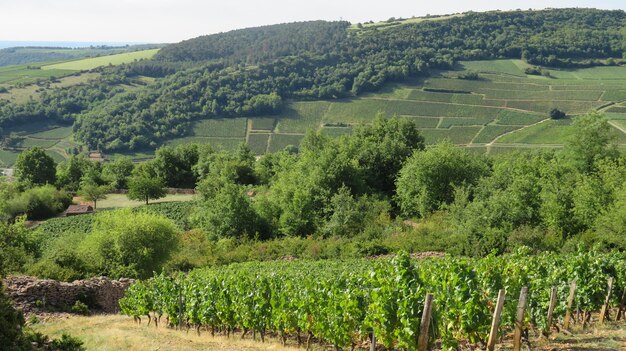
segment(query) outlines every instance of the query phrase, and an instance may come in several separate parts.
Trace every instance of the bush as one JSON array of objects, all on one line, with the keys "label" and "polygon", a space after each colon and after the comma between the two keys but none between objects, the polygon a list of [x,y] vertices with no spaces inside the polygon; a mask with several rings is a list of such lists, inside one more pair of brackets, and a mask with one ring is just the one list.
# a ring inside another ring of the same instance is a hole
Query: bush
[{"label": "bush", "polygon": [[4,294],[1,279],[0,281],[0,343],[3,351],[17,351],[28,350],[30,345],[23,334],[23,329],[25,322],[23,314],[15,309],[8,298]]},{"label": "bush", "polygon": [[555,120],[560,119],[562,119],[566,117],[566,113],[556,108],[553,108],[550,112],[549,114],[550,118]]},{"label": "bush", "polygon": [[65,210],[71,203],[71,195],[64,191],[59,191],[52,184],[29,189],[8,201],[6,207],[9,215],[12,217],[22,214],[26,214],[29,220],[40,220],[52,217]]},{"label": "bush", "polygon": [[89,307],[84,303],[80,301],[76,301],[74,305],[71,308],[71,312],[74,313],[84,315],[89,315],[90,313]]},{"label": "bush", "polygon": [[62,334],[62,338],[52,340],[51,347],[52,345],[52,350],[61,351],[82,351],[87,350],[83,347],[83,343],[80,339],[71,336],[67,334]]},{"label": "bush", "polygon": [[93,232],[79,246],[79,252],[93,274],[103,274],[116,278],[122,277],[141,278],[146,278],[162,270],[162,266],[176,249],[179,241],[178,230],[173,222],[166,218],[155,214],[136,212],[129,210],[120,210],[120,211],[100,213],[95,219]]}]

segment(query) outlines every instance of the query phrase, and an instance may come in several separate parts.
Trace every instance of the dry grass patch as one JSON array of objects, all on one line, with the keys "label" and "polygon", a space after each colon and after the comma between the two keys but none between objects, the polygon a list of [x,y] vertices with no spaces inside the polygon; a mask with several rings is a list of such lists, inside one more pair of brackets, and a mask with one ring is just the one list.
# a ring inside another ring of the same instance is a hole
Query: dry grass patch
[{"label": "dry grass patch", "polygon": [[157,350],[180,351],[216,351],[220,350],[243,351],[270,350],[299,350],[294,347],[284,347],[276,340],[268,340],[264,343],[248,339],[241,340],[239,334],[229,338],[222,336],[211,337],[210,332],[203,332],[198,336],[193,329],[188,332],[161,327],[148,326],[145,322],[141,325],[135,324],[131,318],[118,315],[105,315],[101,316],[83,317],[74,316],[41,323],[33,326],[35,330],[53,337],[59,337],[64,333],[68,333],[82,340],[87,350],[110,351],[153,351]]}]

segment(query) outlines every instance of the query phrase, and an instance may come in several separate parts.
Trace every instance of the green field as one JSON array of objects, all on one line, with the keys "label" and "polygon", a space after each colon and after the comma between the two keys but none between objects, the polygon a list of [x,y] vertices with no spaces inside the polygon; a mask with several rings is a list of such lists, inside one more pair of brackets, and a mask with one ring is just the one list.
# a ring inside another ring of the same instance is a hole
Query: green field
[{"label": "green field", "polygon": [[160,49],[152,49],[150,50],[144,50],[133,52],[117,54],[71,61],[44,66],[40,67],[42,71],[55,70],[90,70],[98,67],[110,65],[118,65],[135,61],[135,60],[148,59],[152,58]]},{"label": "green field", "polygon": [[23,65],[0,67],[0,86],[8,87],[17,84],[28,84],[33,83],[41,79],[47,80],[53,77],[57,78],[73,74],[77,70],[76,69],[52,67],[48,69],[41,69],[35,66]]},{"label": "green field", "polygon": [[224,119],[210,119],[194,122],[192,129],[193,130],[192,135],[198,137],[209,137],[232,138],[246,138],[247,118],[226,118]]},{"label": "green field", "polygon": [[268,146],[269,139],[271,134],[267,133],[251,133],[248,137],[247,143],[251,150],[253,152],[258,155],[266,153]]},{"label": "green field", "polygon": [[[564,70],[549,69],[552,77],[526,75],[523,70],[530,66],[521,60],[459,62],[456,70],[438,72],[429,77],[410,80],[404,83],[390,83],[378,92],[365,94],[359,98],[299,102],[287,101],[281,113],[269,116],[211,119],[193,122],[189,136],[166,141],[168,145],[191,143],[209,144],[218,149],[234,150],[246,140],[254,153],[261,154],[267,151],[279,151],[290,145],[298,145],[308,130],[320,130],[326,135],[339,136],[351,133],[354,126],[370,123],[379,113],[387,117],[397,116],[413,120],[430,145],[446,138],[456,144],[471,147],[473,151],[487,150],[491,153],[540,147],[561,147],[568,132],[567,127],[571,120],[559,121],[546,121],[551,108],[558,108],[572,117],[594,110],[601,110],[612,120],[616,139],[622,148],[626,146],[626,133],[622,131],[626,117],[626,67],[599,67]],[[39,145],[47,148],[61,156],[66,148],[75,146],[71,140],[71,128],[52,125],[32,124],[14,131],[25,137],[24,145]],[[458,79],[459,75],[468,70],[479,73],[479,80]],[[152,151],[129,154],[134,159],[139,160],[154,157]],[[0,161],[11,164],[15,153],[5,151],[0,154]],[[81,79],[68,76],[64,79]]]},{"label": "green field", "polygon": [[[97,208],[99,210],[121,208],[135,207],[140,206],[146,203],[142,201],[134,201],[128,199],[127,195],[123,194],[109,194],[106,199],[98,201]],[[179,194],[170,194],[163,198],[156,200],[149,201],[152,203],[161,203],[165,202],[186,201],[190,201],[194,199],[195,195]]]}]

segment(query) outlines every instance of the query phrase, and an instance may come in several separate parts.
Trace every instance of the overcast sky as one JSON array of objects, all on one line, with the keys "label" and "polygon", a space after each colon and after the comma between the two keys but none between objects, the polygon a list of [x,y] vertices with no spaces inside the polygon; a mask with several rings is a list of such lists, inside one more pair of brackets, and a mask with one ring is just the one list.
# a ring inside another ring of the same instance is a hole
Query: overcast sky
[{"label": "overcast sky", "polygon": [[96,0],[0,0],[0,40],[33,41],[149,42],[153,43],[174,42],[206,34],[259,25],[318,19],[333,20],[345,19],[354,23],[370,20],[384,20],[390,17],[422,16],[428,14],[444,14],[472,10],[479,11],[501,9],[532,8],[561,7],[593,7],[605,9],[626,9],[626,0],[591,1],[531,0],[521,1],[502,0],[498,1],[404,0],[312,0],[305,1],[287,0]]}]

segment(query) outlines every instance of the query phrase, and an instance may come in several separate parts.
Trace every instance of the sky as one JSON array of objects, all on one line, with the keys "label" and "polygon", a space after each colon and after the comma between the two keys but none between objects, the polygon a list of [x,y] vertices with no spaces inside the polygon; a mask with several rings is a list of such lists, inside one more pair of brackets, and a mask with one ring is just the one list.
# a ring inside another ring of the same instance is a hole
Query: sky
[{"label": "sky", "polygon": [[476,11],[518,9],[523,2],[523,8],[541,9],[551,7],[589,7],[626,10],[626,0],[593,1],[537,0],[462,1],[440,0],[433,1],[415,0],[311,0],[306,1],[286,0],[65,0],[0,0],[0,41],[61,41],[169,43],[204,35],[241,28],[270,24],[319,19],[328,20],[347,20],[354,23],[372,20],[377,21],[395,17],[423,16],[427,14],[447,14],[472,10]]}]

